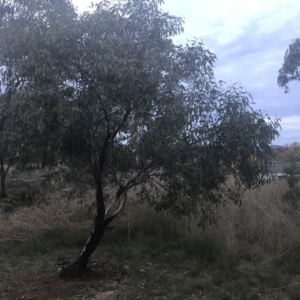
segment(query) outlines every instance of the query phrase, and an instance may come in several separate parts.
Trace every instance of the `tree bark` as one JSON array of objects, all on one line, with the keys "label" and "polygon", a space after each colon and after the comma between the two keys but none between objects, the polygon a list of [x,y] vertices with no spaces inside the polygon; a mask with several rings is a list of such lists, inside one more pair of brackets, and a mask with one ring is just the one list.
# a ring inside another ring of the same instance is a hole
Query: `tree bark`
[{"label": "tree bark", "polygon": [[46,161],[47,160],[43,159],[41,164],[41,168],[44,169],[45,169],[46,165]]},{"label": "tree bark", "polygon": [[104,221],[99,221],[97,215],[94,225],[94,229],[91,233],[89,238],[85,246],[75,261],[66,267],[62,268],[59,275],[65,279],[72,279],[80,277],[85,271],[88,263],[92,254],[99,244],[104,234],[105,229],[112,220],[107,219]]},{"label": "tree bark", "polygon": [[108,218],[105,218],[105,212],[104,197],[101,185],[98,185],[96,191],[97,209],[97,213],[94,224],[94,228],[89,237],[84,247],[80,253],[76,260],[67,266],[62,268],[59,275],[61,278],[68,279],[72,279],[80,277],[85,271],[88,263],[92,254],[97,247],[101,241],[102,237],[104,236],[104,232],[106,228],[116,216],[112,216]]},{"label": "tree bark", "polygon": [[44,169],[46,168],[47,157],[47,153],[46,149],[47,145],[46,146],[43,150],[42,160],[41,164],[41,168]]},{"label": "tree bark", "polygon": [[6,187],[6,179],[7,169],[6,171],[4,165],[4,161],[1,157],[0,161],[1,167],[0,166],[1,170],[1,197],[5,197],[7,196]]}]

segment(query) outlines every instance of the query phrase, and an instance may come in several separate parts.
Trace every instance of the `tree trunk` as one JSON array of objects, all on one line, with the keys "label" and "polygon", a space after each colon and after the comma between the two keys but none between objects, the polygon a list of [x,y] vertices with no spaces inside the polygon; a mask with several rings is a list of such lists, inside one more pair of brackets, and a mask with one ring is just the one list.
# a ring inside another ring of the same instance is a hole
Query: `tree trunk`
[{"label": "tree trunk", "polygon": [[43,150],[43,155],[41,164],[41,168],[44,169],[45,169],[46,165],[47,156],[47,152],[44,148]]},{"label": "tree trunk", "polygon": [[45,169],[46,165],[46,161],[44,159],[41,164],[41,168],[44,169]]},{"label": "tree trunk", "polygon": [[105,229],[108,225],[115,217],[110,217],[105,219],[105,214],[104,197],[103,192],[101,186],[96,189],[97,213],[94,224],[94,228],[89,237],[83,249],[77,258],[74,262],[67,266],[62,268],[59,275],[63,278],[68,279],[72,279],[77,278],[82,275],[85,271],[88,263],[92,254],[99,244],[104,234]]},{"label": "tree trunk", "polygon": [[4,166],[4,161],[1,157],[0,163],[1,165],[1,197],[5,197],[7,196],[6,189],[6,175],[7,173]]}]

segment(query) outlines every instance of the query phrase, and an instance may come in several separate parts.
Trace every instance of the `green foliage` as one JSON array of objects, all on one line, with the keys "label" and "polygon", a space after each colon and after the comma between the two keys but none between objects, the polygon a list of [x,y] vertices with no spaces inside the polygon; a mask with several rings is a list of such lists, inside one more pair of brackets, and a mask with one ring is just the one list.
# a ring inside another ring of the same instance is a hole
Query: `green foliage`
[{"label": "green foliage", "polygon": [[288,84],[292,81],[300,81],[300,74],[299,70],[300,64],[300,38],[295,38],[297,39],[292,40],[292,42],[289,46],[289,47],[286,51],[284,58],[284,62],[282,68],[279,70],[278,83],[279,86],[285,88],[285,93],[289,92]]},{"label": "green foliage", "polygon": [[26,187],[13,193],[11,197],[5,201],[3,206],[2,208],[3,212],[7,213],[11,213],[13,212],[18,208],[23,207],[27,207],[40,203],[45,202],[45,195],[39,190],[35,188],[31,187]]},{"label": "green foliage", "polygon": [[291,203],[295,205],[298,205],[300,200],[300,187],[298,184],[300,180],[300,169],[298,159],[299,145],[298,143],[294,143],[287,148],[286,154],[289,164],[288,166],[284,168],[285,173],[288,175],[287,178],[287,182],[289,186],[290,189],[284,194],[283,199],[285,201]]},{"label": "green foliage", "polygon": [[[291,203],[295,205],[298,205],[300,201],[300,186],[298,186],[296,185],[291,187],[291,183],[292,182],[288,181],[289,187],[290,185],[290,190],[287,191],[283,196],[283,200],[289,203]],[[292,183],[294,183],[293,180]]]},{"label": "green foliage", "polygon": [[299,167],[296,166],[296,165],[292,165],[286,168],[285,167],[285,171],[289,176],[287,177],[287,181],[290,188],[294,188],[298,183],[300,180],[300,172]]},{"label": "green foliage", "polygon": [[[14,79],[12,85],[12,114],[9,125],[9,144],[11,149],[17,149],[19,163],[25,165],[41,159],[45,153],[51,157],[51,164],[57,167],[66,180],[75,181],[78,188],[92,186],[96,189],[98,214],[107,217],[118,215],[125,206],[127,191],[141,185],[135,192],[137,198],[148,202],[158,210],[168,210],[175,215],[198,216],[200,225],[213,221],[214,206],[229,200],[239,202],[243,190],[263,185],[262,175],[268,174],[272,153],[268,145],[278,135],[279,121],[268,119],[260,112],[253,109],[251,96],[239,85],[227,86],[215,80],[213,70],[216,56],[204,47],[202,42],[195,39],[184,45],[173,44],[173,37],[183,32],[183,20],[160,10],[161,0],[102,1],[95,5],[93,11],[77,15],[69,1],[53,1],[37,0],[28,2],[11,0],[7,4],[16,9],[4,13],[0,33],[0,61],[6,68],[1,75],[3,79],[10,72]],[[108,186],[117,192],[113,195],[105,195],[104,190]],[[233,187],[224,184],[232,174],[235,182]],[[118,209],[112,213],[113,204],[119,204]],[[7,63],[12,56],[12,67]]]}]

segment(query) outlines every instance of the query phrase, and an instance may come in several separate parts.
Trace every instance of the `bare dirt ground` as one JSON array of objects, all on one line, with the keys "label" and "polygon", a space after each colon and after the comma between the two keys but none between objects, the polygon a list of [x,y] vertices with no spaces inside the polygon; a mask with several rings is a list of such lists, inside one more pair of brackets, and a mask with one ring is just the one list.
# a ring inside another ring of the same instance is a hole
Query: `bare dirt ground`
[{"label": "bare dirt ground", "polygon": [[43,273],[19,282],[12,293],[6,296],[8,300],[17,300],[21,299],[28,300],[81,299],[106,300],[111,300],[124,299],[121,294],[117,289],[118,282],[126,275],[123,267],[119,264],[110,262],[102,264],[94,263],[89,268],[86,273],[80,279],[72,280],[65,280],[60,278],[57,271]]}]

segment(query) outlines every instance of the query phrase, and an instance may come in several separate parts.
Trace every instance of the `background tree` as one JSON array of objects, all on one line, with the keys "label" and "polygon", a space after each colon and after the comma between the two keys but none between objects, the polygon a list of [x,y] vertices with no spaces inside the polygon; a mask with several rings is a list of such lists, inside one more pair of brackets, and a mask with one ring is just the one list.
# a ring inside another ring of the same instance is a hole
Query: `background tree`
[{"label": "background tree", "polygon": [[7,197],[6,184],[6,177],[11,165],[12,165],[14,156],[15,153],[8,150],[7,143],[7,135],[6,126],[7,120],[10,115],[9,104],[10,96],[10,92],[7,87],[4,92],[0,96],[0,166],[1,188],[0,197]]},{"label": "background tree", "polygon": [[[55,115],[54,108],[58,106],[58,99],[63,88],[60,86],[62,81],[51,71],[51,60],[47,59],[48,38],[47,34],[53,33],[52,41],[55,45],[54,35],[63,29],[64,20],[72,20],[76,15],[69,1],[30,1],[25,3],[21,1],[2,0],[1,13],[2,20],[0,31],[1,45],[0,49],[1,73],[1,84],[6,90],[6,107],[9,107],[12,115],[6,123],[7,153],[18,153],[14,158],[14,164],[21,168],[35,166],[40,163],[44,168],[46,164],[52,166],[56,164],[55,155],[50,150],[55,143],[50,133],[55,131]],[[39,84],[39,93],[32,92]],[[17,41],[18,45],[14,47],[10,46]],[[8,102],[7,99],[14,99]]]},{"label": "background tree", "polygon": [[292,42],[289,46],[289,47],[286,51],[284,58],[284,62],[282,68],[279,70],[278,83],[279,86],[284,88],[285,89],[285,93],[289,92],[289,89],[288,84],[292,81],[300,81],[300,38],[295,38],[297,39],[292,40]]},{"label": "background tree", "polygon": [[298,142],[292,142],[294,143],[286,144],[274,150],[274,153],[277,160],[287,161],[291,161],[291,160],[300,162],[300,143]]},{"label": "background tree", "polygon": [[[16,153],[13,149],[9,150],[9,136],[7,130],[7,123],[10,117],[11,113],[10,107],[12,94],[14,93],[16,84],[13,71],[14,61],[14,55],[10,52],[9,45],[5,43],[2,35],[0,35],[0,43],[4,43],[3,44],[0,50],[0,166],[1,188],[0,197],[7,197],[6,184],[6,177],[9,170],[14,161]],[[11,7],[6,0],[2,0],[0,3],[0,28],[2,29],[5,24],[11,20]]]},{"label": "background tree", "polygon": [[[65,179],[75,181],[80,188],[94,188],[96,196],[96,213],[93,230],[84,247],[75,261],[61,271],[61,277],[75,277],[82,274],[93,252],[101,241],[106,228],[125,208],[128,190],[138,186],[135,196],[142,201],[146,201],[158,210],[167,210],[177,215],[198,216],[200,225],[213,221],[214,206],[229,200],[239,202],[241,194],[247,188],[258,187],[263,184],[262,175],[268,175],[272,152],[268,145],[278,134],[278,121],[266,120],[262,113],[251,108],[251,98],[240,85],[227,87],[215,81],[213,67],[216,57],[197,40],[193,40],[184,46],[174,44],[172,38],[183,31],[182,20],[162,11],[159,6],[163,2],[159,0],[140,0],[112,2],[102,1],[94,6],[94,11],[76,15],[71,3],[66,0],[37,0],[26,2],[19,0],[10,0],[11,6],[19,6],[13,22],[2,26],[3,43],[14,48],[14,73],[20,83],[13,97],[14,111],[12,122],[17,125],[20,120],[25,124],[17,128],[27,128],[32,123],[47,135],[48,147]],[[33,149],[38,146],[21,130],[16,140],[24,135],[23,149]],[[234,187],[226,184],[229,177],[234,177]],[[113,196],[104,194],[108,186],[114,192]]]},{"label": "background tree", "polygon": [[300,143],[298,142],[294,142],[290,144],[286,144],[284,149],[284,153],[286,157],[287,160],[292,161],[296,161],[300,162]]},{"label": "background tree", "polygon": [[300,180],[300,144],[297,142],[296,142],[286,145],[285,146],[285,158],[288,163],[289,161],[289,165],[284,168],[284,170],[289,176],[287,179],[288,184],[290,188],[294,188]]}]

